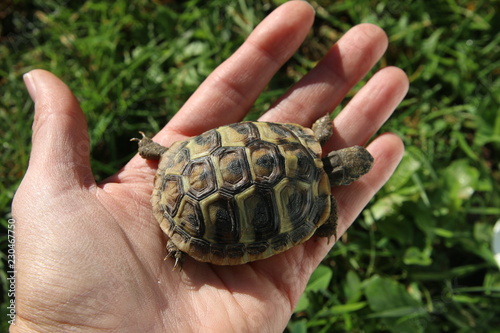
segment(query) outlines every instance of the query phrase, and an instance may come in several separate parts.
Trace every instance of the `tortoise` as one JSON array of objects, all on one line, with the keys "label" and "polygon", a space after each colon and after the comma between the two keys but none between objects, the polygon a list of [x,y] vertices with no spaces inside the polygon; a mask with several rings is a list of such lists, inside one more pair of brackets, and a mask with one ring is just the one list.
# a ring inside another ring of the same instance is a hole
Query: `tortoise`
[{"label": "tortoise", "polygon": [[317,120],[310,129],[297,124],[250,121],[244,121],[216,128],[186,140],[175,142],[168,148],[154,142],[142,133],[142,139],[138,139],[139,154],[147,160],[159,160],[151,201],[154,215],[168,237],[167,246],[168,256],[175,258],[174,268],[182,265],[185,253],[198,261],[221,265],[236,265],[266,258],[284,251],[307,240],[313,235],[324,237],[336,236],[337,216],[337,204],[331,193],[331,186],[347,185],[369,171],[373,164],[373,158],[364,147],[354,146],[334,151],[322,158],[322,147],[333,134],[333,124],[327,115]]}]

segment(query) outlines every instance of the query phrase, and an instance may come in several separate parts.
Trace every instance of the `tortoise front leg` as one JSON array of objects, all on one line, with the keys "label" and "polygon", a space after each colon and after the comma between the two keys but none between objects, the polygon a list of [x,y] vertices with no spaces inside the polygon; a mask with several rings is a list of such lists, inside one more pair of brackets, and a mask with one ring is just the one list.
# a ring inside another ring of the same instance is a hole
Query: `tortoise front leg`
[{"label": "tortoise front leg", "polygon": [[159,160],[163,153],[164,153],[169,149],[153,141],[149,138],[142,132],[138,132],[142,135],[142,139],[134,138],[130,141],[138,141],[138,147],[139,145],[138,151],[140,156],[145,159],[152,160]]},{"label": "tortoise front leg", "polygon": [[330,121],[330,116],[331,115],[327,114],[326,115],[320,118],[312,125],[312,129],[316,138],[322,146],[330,139],[333,134],[333,124],[331,120]]}]

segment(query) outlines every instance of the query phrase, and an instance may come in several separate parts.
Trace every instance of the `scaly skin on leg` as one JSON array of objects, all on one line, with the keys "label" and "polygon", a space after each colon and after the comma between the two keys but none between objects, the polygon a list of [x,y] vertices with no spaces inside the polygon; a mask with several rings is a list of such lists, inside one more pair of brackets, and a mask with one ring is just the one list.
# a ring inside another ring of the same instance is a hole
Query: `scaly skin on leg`
[{"label": "scaly skin on leg", "polygon": [[142,132],[138,132],[142,135],[142,139],[134,138],[130,141],[138,141],[138,147],[139,145],[138,151],[140,156],[145,159],[152,160],[159,160],[162,155],[169,149],[153,141],[149,138]]},{"label": "scaly skin on leg", "polygon": [[315,136],[321,145],[322,146],[327,142],[333,134],[333,125],[329,114],[326,115],[320,118],[312,125],[312,129],[315,135]]}]

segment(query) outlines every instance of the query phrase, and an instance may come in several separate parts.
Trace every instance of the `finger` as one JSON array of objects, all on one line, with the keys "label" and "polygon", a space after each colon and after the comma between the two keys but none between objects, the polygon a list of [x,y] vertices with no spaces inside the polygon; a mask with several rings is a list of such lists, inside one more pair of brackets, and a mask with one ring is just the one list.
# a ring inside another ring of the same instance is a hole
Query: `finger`
[{"label": "finger", "polygon": [[346,187],[338,187],[333,190],[333,195],[337,200],[339,208],[339,223],[338,232],[341,236],[352,223],[366,205],[391,176],[401,160],[404,152],[404,146],[401,140],[397,135],[390,133],[386,133],[375,139],[367,148],[374,157],[374,164],[372,170],[357,181]]},{"label": "finger", "polygon": [[316,119],[332,111],[341,101],[352,87],[371,69],[384,53],[387,47],[387,37],[383,30],[373,24],[360,24],[349,30],[329,51],[318,64],[318,65],[296,84],[265,114],[259,119],[263,121],[292,122],[306,126],[310,126]]},{"label": "finger", "polygon": [[[377,192],[387,181],[391,176],[401,160],[404,152],[404,145],[399,137],[391,133],[387,133],[378,137],[368,145],[367,149],[374,157],[374,165],[370,172],[365,175],[355,182],[347,186],[340,186],[332,189],[332,194],[336,199],[338,206],[338,217],[337,238],[340,238],[351,225],[363,209]],[[321,261],[333,245],[331,241],[328,245],[326,241],[324,242],[312,242],[306,243],[308,252],[316,258],[317,262]]]},{"label": "finger", "polygon": [[354,145],[364,145],[368,140],[382,125],[390,116],[405,96],[408,90],[409,85],[407,76],[401,69],[394,67],[386,67],[375,74],[367,83],[352,99],[334,120],[334,133],[331,139],[325,146],[324,150],[328,151]]},{"label": "finger", "polygon": [[[312,7],[304,1],[290,1],[279,7],[260,23],[240,48],[208,77],[168,124],[156,139],[165,145],[185,136],[193,136],[207,130],[225,124],[239,121],[243,118],[258,96],[278,69],[291,57],[303,41],[312,25],[314,14]],[[171,134],[169,138],[162,139],[167,133]]]},{"label": "finger", "polygon": [[35,104],[35,116],[33,125],[32,148],[27,175],[39,179],[52,186],[58,186],[60,191],[65,187],[80,186],[91,186],[94,182],[90,167],[89,140],[85,118],[77,100],[66,85],[54,75],[44,70],[35,70],[25,74],[24,79],[29,92]]}]

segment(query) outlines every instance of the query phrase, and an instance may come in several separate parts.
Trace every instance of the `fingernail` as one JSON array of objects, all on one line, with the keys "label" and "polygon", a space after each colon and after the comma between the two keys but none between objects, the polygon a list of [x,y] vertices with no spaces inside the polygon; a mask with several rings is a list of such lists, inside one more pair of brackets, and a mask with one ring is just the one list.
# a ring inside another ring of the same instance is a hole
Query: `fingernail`
[{"label": "fingernail", "polygon": [[316,12],[316,10],[314,6],[307,0],[299,0],[306,3],[311,7],[314,12],[315,14]]},{"label": "fingernail", "polygon": [[24,82],[30,96],[34,103],[35,101],[36,103],[36,84],[34,79],[30,72],[23,74],[23,76]]}]

